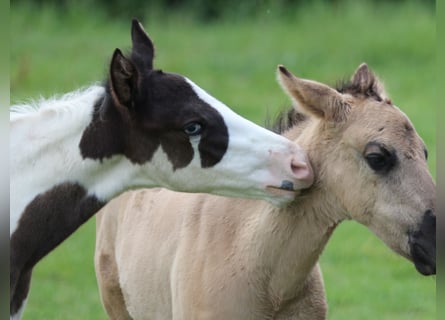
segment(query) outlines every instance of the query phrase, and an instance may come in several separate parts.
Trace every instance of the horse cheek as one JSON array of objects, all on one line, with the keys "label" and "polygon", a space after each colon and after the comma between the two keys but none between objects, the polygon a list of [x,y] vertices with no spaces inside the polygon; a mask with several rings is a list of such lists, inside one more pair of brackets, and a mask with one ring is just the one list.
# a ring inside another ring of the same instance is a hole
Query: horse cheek
[{"label": "horse cheek", "polygon": [[176,133],[172,133],[174,134],[169,134],[161,138],[161,144],[162,148],[166,154],[173,167],[174,171],[178,169],[186,167],[192,160],[194,156],[194,152],[191,144],[188,138],[182,134]]}]

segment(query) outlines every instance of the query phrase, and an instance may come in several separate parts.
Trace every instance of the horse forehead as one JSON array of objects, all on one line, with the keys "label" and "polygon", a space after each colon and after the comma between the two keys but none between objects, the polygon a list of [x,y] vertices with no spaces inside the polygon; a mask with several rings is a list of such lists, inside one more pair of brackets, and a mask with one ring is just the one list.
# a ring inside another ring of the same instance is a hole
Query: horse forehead
[{"label": "horse forehead", "polygon": [[185,102],[191,99],[196,99],[197,96],[184,77],[178,74],[164,72],[157,70],[155,70],[148,73],[148,74],[143,80],[142,87],[147,94],[148,98],[153,100],[169,102],[173,101],[178,102]]},{"label": "horse forehead", "polygon": [[360,140],[366,140],[365,143],[372,139],[376,139],[395,147],[406,149],[406,152],[424,148],[423,141],[417,133],[412,123],[406,114],[396,106],[379,102],[377,103],[362,104],[354,108],[354,116],[350,117],[351,122],[350,127],[353,131],[352,136]]},{"label": "horse forehead", "polygon": [[[205,110],[213,109],[225,117],[226,114],[232,114],[233,112],[221,102],[212,96],[188,78],[178,74],[172,73],[166,73],[158,71],[153,71],[149,76],[143,86],[147,88],[148,95],[144,96],[163,108],[156,111],[161,113],[170,112],[172,108],[176,108],[176,111],[192,111],[205,114]],[[171,114],[172,117],[181,115],[182,113]]]},{"label": "horse forehead", "polygon": [[211,108],[217,110],[219,114],[221,114],[223,118],[227,119],[230,118],[238,118],[233,111],[220,101],[208,93],[192,81],[189,79],[184,77],[185,81],[189,84],[191,88],[198,98]]},{"label": "horse forehead", "polygon": [[413,125],[407,116],[397,107],[379,102],[375,103],[361,104],[353,108],[354,112],[354,116],[350,117],[352,124],[355,124],[361,128],[365,128],[369,130],[374,131],[392,133],[396,132],[411,135],[415,132]]}]

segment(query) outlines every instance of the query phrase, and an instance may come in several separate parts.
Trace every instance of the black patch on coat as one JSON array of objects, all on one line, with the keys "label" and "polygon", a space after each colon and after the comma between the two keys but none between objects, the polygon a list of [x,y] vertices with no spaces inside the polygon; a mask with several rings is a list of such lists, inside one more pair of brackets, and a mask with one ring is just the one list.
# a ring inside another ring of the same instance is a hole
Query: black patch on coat
[{"label": "black patch on coat", "polygon": [[182,76],[156,70],[146,71],[141,80],[140,88],[133,93],[132,104],[127,113],[117,106],[112,99],[109,85],[106,86],[106,92],[104,97],[95,104],[92,121],[83,133],[79,146],[83,158],[102,160],[112,156],[122,154],[134,163],[143,164],[150,161],[158,148],[162,147],[174,169],[186,167],[193,160],[194,152],[189,137],[184,131],[184,127],[191,122],[199,122],[203,128],[198,147],[203,168],[212,167],[222,159],[227,150],[229,141],[228,131],[223,118],[218,111],[199,98],[192,88]]},{"label": "black patch on coat", "polygon": [[88,195],[86,189],[75,183],[63,183],[35,197],[26,207],[10,240],[10,301],[11,315],[17,311],[28,292],[32,269],[35,264],[67,238],[102,207],[105,203],[99,200],[93,195]]}]

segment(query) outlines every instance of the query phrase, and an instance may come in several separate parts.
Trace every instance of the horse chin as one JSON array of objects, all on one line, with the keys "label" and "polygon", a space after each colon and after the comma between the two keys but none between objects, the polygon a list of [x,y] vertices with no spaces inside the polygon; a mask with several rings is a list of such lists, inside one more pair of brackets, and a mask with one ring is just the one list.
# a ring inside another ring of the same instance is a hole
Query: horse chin
[{"label": "horse chin", "polygon": [[435,256],[430,253],[434,250],[431,248],[426,248],[416,243],[411,245],[411,257],[414,264],[416,268],[419,273],[425,276],[434,275],[436,274],[436,265]]}]

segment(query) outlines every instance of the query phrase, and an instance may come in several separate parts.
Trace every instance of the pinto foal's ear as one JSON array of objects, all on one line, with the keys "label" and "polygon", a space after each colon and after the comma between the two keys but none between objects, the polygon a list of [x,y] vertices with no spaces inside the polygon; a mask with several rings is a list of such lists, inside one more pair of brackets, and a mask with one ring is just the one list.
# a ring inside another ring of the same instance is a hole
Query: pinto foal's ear
[{"label": "pinto foal's ear", "polygon": [[153,43],[145,31],[141,23],[136,19],[132,19],[132,28],[131,32],[132,42],[132,61],[143,64],[140,66],[145,69],[153,69],[154,49]]},{"label": "pinto foal's ear", "polygon": [[278,80],[286,93],[302,108],[302,112],[321,118],[327,121],[340,122],[345,121],[350,109],[350,106],[339,92],[326,85],[313,81],[297,78],[283,66],[279,64],[278,69]]},{"label": "pinto foal's ear", "polygon": [[111,95],[113,100],[117,106],[121,106],[130,107],[132,99],[132,93],[137,83],[137,71],[132,62],[123,56],[122,52],[118,49],[116,49],[113,55],[110,67],[110,85]]},{"label": "pinto foal's ear", "polygon": [[388,98],[383,85],[381,82],[369,68],[366,63],[361,63],[354,73],[351,79],[351,86],[359,93],[366,96],[372,96],[377,98],[380,100],[384,100],[389,102],[389,98]]}]

